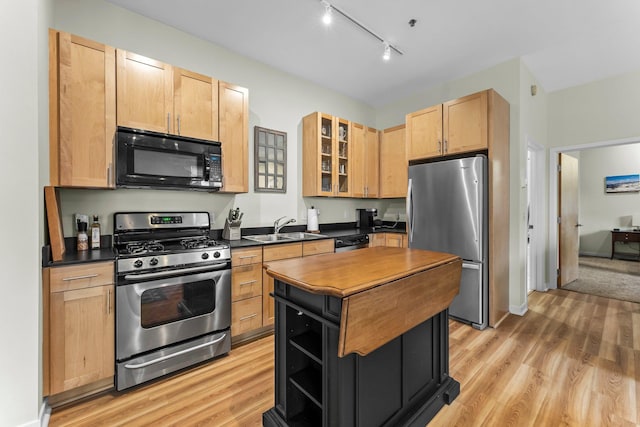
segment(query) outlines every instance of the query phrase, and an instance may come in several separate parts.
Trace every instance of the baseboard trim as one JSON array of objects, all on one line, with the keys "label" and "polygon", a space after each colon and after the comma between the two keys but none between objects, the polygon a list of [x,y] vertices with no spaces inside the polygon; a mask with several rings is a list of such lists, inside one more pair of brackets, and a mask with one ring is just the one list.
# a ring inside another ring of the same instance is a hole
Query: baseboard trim
[{"label": "baseboard trim", "polygon": [[522,316],[528,311],[528,305],[526,302],[521,305],[518,306],[514,305],[510,305],[509,310],[510,313]]},{"label": "baseboard trim", "polygon": [[45,398],[41,406],[40,411],[40,426],[43,427],[48,427],[49,422],[51,413],[51,408],[48,404],[48,400],[49,399]]}]

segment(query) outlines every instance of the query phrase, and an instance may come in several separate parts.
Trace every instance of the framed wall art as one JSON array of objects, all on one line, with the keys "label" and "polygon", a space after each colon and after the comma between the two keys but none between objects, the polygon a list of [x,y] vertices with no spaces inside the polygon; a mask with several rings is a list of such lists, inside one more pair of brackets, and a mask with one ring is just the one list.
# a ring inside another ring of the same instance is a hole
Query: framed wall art
[{"label": "framed wall art", "polygon": [[286,169],[287,147],[287,134],[285,132],[254,126],[254,145],[255,149],[254,158],[254,190],[257,192],[275,192],[286,193]]},{"label": "framed wall art", "polygon": [[629,175],[607,176],[605,179],[605,193],[610,193],[640,192],[640,174],[631,174]]}]

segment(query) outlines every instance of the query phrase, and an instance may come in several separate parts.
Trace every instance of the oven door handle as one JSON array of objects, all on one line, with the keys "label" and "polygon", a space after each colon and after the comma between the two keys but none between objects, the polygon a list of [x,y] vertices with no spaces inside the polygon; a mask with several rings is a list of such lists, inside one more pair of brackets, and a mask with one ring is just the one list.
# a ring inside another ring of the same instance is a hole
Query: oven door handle
[{"label": "oven door handle", "polygon": [[163,277],[178,274],[199,272],[203,271],[212,270],[216,270],[226,268],[228,262],[224,262],[218,264],[203,266],[180,269],[157,272],[149,273],[128,274],[123,277],[127,280],[146,279]]},{"label": "oven door handle", "polygon": [[163,361],[169,359],[177,357],[190,352],[198,350],[202,348],[214,345],[221,341],[226,337],[226,333],[220,337],[210,342],[205,343],[179,351],[178,352],[166,355],[149,361],[137,364],[126,364],[124,367],[128,369],[137,369],[146,367]]}]

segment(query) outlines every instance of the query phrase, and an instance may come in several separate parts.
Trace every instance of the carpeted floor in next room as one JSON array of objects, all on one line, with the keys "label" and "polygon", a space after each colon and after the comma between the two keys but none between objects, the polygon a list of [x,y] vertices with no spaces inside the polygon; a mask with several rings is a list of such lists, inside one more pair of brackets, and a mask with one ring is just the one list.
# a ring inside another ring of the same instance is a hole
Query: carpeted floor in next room
[{"label": "carpeted floor in next room", "polygon": [[640,303],[640,262],[632,260],[614,259],[596,257],[582,256],[579,259],[579,271],[577,280],[562,287],[563,289],[627,301],[636,302]]}]

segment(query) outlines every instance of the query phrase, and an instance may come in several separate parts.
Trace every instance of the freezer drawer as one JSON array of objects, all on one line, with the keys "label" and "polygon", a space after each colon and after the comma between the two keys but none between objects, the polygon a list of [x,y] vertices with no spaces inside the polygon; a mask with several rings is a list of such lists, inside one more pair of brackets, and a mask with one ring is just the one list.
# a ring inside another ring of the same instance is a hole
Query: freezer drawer
[{"label": "freezer drawer", "polygon": [[470,324],[477,329],[484,329],[487,325],[487,297],[485,289],[483,287],[483,279],[485,271],[484,264],[464,261],[463,264],[459,294],[455,297],[449,308],[449,315],[454,318]]}]

